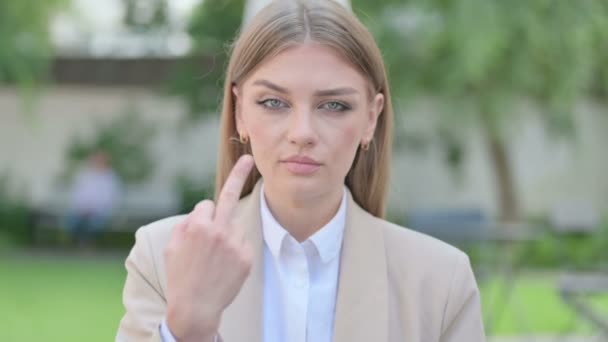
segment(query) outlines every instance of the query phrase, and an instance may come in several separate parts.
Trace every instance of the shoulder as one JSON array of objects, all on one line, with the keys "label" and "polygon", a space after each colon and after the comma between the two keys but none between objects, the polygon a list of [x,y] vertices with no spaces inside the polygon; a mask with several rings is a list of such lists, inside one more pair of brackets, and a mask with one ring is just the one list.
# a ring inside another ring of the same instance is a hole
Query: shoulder
[{"label": "shoulder", "polygon": [[[466,254],[457,248],[449,244],[431,236],[383,220],[383,231],[387,248],[390,248],[396,256],[407,257],[424,257],[428,262],[440,264],[455,258],[467,258]],[[406,246],[409,248],[402,248]]]},{"label": "shoulder", "polygon": [[398,282],[415,280],[419,285],[432,287],[450,285],[459,275],[469,272],[471,267],[468,256],[462,251],[452,245],[430,236],[374,217],[374,226],[380,228],[383,235],[389,276]]},{"label": "shoulder", "polygon": [[384,239],[385,246],[387,250],[388,257],[404,261],[407,260],[411,261],[414,260],[422,261],[437,266],[448,264],[455,259],[468,258],[465,253],[453,246],[436,238],[390,222],[373,216],[371,218],[374,222],[374,226],[378,227],[382,232]]},{"label": "shoulder", "polygon": [[[441,317],[442,331],[449,326],[456,315],[466,305],[478,306],[479,296],[478,288],[468,256],[457,248],[435,238],[383,220],[375,218],[375,223],[382,231],[385,247],[387,271],[390,287],[403,299],[400,303],[404,305],[415,305],[417,310],[424,312],[430,317]],[[415,294],[416,300],[407,294]]]}]

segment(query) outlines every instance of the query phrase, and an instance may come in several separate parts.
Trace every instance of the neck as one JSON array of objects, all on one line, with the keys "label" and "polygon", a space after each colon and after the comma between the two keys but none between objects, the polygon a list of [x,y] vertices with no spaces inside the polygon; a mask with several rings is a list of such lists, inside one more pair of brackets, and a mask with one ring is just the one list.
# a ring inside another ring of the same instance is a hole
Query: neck
[{"label": "neck", "polygon": [[339,209],[343,195],[343,186],[318,196],[304,199],[298,196],[286,194],[278,189],[269,188],[265,184],[264,191],[264,195],[268,206],[273,216],[281,226],[285,228],[297,241],[303,242],[327,224],[336,214]]}]

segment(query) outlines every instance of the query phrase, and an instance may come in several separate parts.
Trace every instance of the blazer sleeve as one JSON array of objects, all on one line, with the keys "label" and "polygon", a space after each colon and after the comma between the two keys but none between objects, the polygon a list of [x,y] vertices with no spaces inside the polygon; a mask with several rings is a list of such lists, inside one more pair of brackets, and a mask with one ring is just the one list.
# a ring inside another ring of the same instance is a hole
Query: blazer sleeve
[{"label": "blazer sleeve", "polygon": [[463,341],[474,342],[482,342],[486,341],[482,318],[480,298],[479,292],[468,257],[463,253],[457,259],[450,287],[448,299],[444,314],[440,342],[459,342]]},{"label": "blazer sleeve", "polygon": [[152,248],[148,236],[147,230],[144,226],[136,232],[136,242],[125,262],[127,276],[123,292],[123,302],[126,312],[120,323],[115,341],[124,342],[136,341],[161,342],[160,327],[166,313],[166,301],[162,292],[156,271]]}]

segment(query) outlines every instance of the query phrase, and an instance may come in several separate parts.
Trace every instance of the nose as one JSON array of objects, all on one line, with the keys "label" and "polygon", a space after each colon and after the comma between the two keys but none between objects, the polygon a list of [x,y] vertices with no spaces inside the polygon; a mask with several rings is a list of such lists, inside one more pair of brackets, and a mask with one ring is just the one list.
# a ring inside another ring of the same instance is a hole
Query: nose
[{"label": "nose", "polygon": [[313,114],[308,110],[299,110],[297,111],[293,111],[290,120],[288,136],[290,143],[297,145],[300,147],[313,146],[316,142],[318,138],[313,122]]}]

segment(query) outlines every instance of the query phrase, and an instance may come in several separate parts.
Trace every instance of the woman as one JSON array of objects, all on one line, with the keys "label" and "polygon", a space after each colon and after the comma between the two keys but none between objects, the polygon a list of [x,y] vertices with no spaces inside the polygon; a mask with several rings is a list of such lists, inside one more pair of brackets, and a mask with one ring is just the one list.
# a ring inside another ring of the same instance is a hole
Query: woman
[{"label": "woman", "polygon": [[485,341],[478,290],[466,255],[451,246],[383,220],[387,188],[393,118],[389,89],[381,55],[370,33],[350,12],[332,1],[278,1],[265,8],[249,24],[234,45],[225,83],[215,201],[201,201],[190,214],[161,220],[138,230],[136,243],[126,262],[128,273],[124,291],[126,314],[120,324],[117,341],[199,341],[312,342],[333,341],[344,342],[371,341],[470,342]]}]

